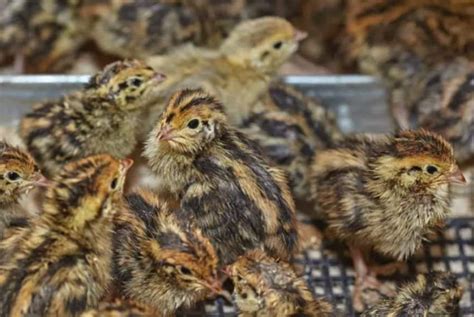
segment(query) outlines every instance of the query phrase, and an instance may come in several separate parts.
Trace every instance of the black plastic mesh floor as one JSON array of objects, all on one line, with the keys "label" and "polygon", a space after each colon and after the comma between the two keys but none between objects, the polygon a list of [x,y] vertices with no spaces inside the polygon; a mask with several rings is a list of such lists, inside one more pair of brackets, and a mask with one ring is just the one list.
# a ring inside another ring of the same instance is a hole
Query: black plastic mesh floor
[{"label": "black plastic mesh floor", "polygon": [[[425,272],[431,270],[449,271],[455,273],[464,287],[465,292],[461,302],[461,316],[474,316],[474,218],[456,218],[449,221],[444,231],[429,243],[412,259],[407,263],[405,268],[395,277],[400,281],[408,278],[412,278],[419,272]],[[312,290],[319,296],[323,296],[333,302],[344,316],[355,316],[352,306],[351,296],[354,280],[354,275],[349,261],[341,248],[337,251],[324,245],[320,248],[307,250],[296,259],[298,264],[304,265],[304,274]],[[184,316],[236,316],[235,308],[221,299],[207,305],[199,312],[182,314]]]}]

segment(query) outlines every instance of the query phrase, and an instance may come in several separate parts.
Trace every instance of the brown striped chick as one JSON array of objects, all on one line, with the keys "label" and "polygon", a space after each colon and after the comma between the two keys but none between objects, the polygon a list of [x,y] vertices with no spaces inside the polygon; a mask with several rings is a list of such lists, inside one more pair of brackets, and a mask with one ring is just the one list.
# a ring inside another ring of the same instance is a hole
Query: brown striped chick
[{"label": "brown striped chick", "polygon": [[158,313],[153,311],[146,307],[141,306],[131,302],[118,300],[117,299],[113,301],[105,301],[100,303],[97,308],[91,309],[80,315],[82,317],[163,317]]},{"label": "brown striped chick", "polygon": [[165,316],[173,315],[178,309],[192,307],[199,301],[211,296],[222,292],[217,273],[218,258],[212,245],[208,239],[204,237],[200,230],[194,228],[188,219],[181,218],[178,212],[159,200],[156,195],[148,191],[141,190],[126,196],[127,208],[116,217],[115,225],[114,252],[114,275],[123,296],[139,303],[152,307]]},{"label": "brown striped chick", "polygon": [[157,105],[148,116],[150,124],[153,126],[171,94],[180,89],[187,88],[202,88],[218,97],[224,103],[231,124],[239,124],[252,112],[257,101],[262,93],[267,91],[271,78],[275,75],[282,64],[297,50],[299,41],[306,35],[296,29],[284,19],[275,17],[265,17],[257,19],[245,21],[236,26],[218,50],[209,50],[188,46],[180,47],[167,55],[152,57],[147,60],[150,65],[167,73],[172,74],[162,86],[162,102],[155,104]]},{"label": "brown striped chick", "polygon": [[3,0],[0,6],[0,63],[4,63],[15,57],[15,71],[33,73],[60,72],[72,64],[79,49],[87,39],[86,32],[88,25],[86,21],[80,20],[79,11],[81,1],[69,0],[64,1],[52,0],[39,0],[35,1],[25,0]]},{"label": "brown striped chick", "polygon": [[266,255],[261,251],[253,251],[241,257],[226,270],[232,279],[234,284],[234,296],[236,305],[239,311],[239,316],[244,317],[256,316],[261,317],[279,316],[283,317],[296,316],[334,316],[334,311],[332,305],[323,299],[316,299],[308,287],[304,279],[297,276],[288,263],[276,260]]},{"label": "brown striped chick", "polygon": [[161,183],[160,187],[161,194],[179,200],[181,207],[178,213],[180,217],[194,222],[211,241],[217,252],[221,264],[228,264],[249,250],[263,248],[271,255],[287,260],[291,258],[296,246],[295,213],[293,200],[289,190],[284,172],[267,161],[258,147],[243,134],[229,125],[221,103],[201,90],[182,90],[173,95],[155,128],[150,134],[144,153],[152,170]]},{"label": "brown striped chick", "polygon": [[21,197],[37,186],[44,186],[48,184],[47,180],[41,174],[38,167],[31,156],[26,152],[3,141],[0,141],[0,240],[4,238],[6,229],[17,226],[14,224],[21,224],[16,220],[24,219],[29,217],[28,213],[20,206],[19,201]]},{"label": "brown striped chick", "polygon": [[446,63],[441,64],[426,71],[420,72],[406,80],[402,81],[400,86],[392,91],[391,96],[392,113],[401,128],[424,128],[435,132],[441,135],[453,144],[456,158],[461,163],[474,163],[474,63],[463,58],[459,58]]},{"label": "brown striped chick", "polygon": [[448,184],[453,183],[465,183],[466,181],[455,161],[452,146],[440,136],[423,130],[403,131],[393,135],[374,137],[363,135],[348,137],[330,149],[316,154],[312,168],[311,188],[315,204],[314,216],[327,224],[326,231],[328,237],[346,242],[349,247],[356,272],[356,287],[354,293],[354,307],[361,312],[363,306],[360,296],[365,287],[381,287],[375,277],[377,271],[376,267],[368,267],[365,257],[370,250],[398,260],[404,260],[415,253],[430,232],[443,222],[449,213]]},{"label": "brown striped chick", "polygon": [[191,42],[198,45],[205,44],[212,30],[212,10],[199,10],[198,1],[161,1],[157,0],[145,1],[113,1],[99,10],[100,17],[95,25],[91,36],[101,51],[123,58],[144,58],[154,55],[164,53],[173,47],[184,43]]},{"label": "brown striped chick", "polygon": [[0,258],[0,316],[78,316],[86,310],[96,306],[105,293],[111,281],[110,271],[112,256],[112,216],[120,206],[125,175],[132,162],[131,160],[118,161],[107,155],[99,155],[80,160],[66,165],[63,170],[54,180],[54,185],[48,188],[44,198],[42,214],[33,222],[28,230],[23,230],[21,238],[5,249]]},{"label": "brown striped chick", "polygon": [[245,120],[239,128],[258,144],[269,158],[288,173],[292,193],[297,201],[307,202],[309,195],[309,169],[315,152],[326,148],[342,137],[342,133],[338,127],[334,114],[326,110],[319,104],[301,93],[287,84],[279,83],[272,83],[261,101],[266,111],[255,113]]},{"label": "brown striped chick", "polygon": [[361,317],[391,316],[389,317],[415,316],[438,316],[455,317],[460,316],[459,309],[459,303],[463,295],[463,289],[459,284],[454,274],[447,272],[431,272],[423,274],[418,274],[415,281],[408,283],[400,288],[395,298],[383,300],[363,313]]},{"label": "brown striped chick", "polygon": [[28,149],[43,170],[49,175],[56,174],[64,163],[90,155],[106,153],[118,158],[125,158],[133,151],[137,142],[135,132],[140,123],[139,118],[144,108],[154,101],[155,93],[155,87],[164,77],[158,74],[145,64],[135,60],[114,62],[91,78],[89,83],[81,90],[71,94],[56,101],[43,103],[34,107],[32,112],[25,115],[21,122],[20,133]]}]

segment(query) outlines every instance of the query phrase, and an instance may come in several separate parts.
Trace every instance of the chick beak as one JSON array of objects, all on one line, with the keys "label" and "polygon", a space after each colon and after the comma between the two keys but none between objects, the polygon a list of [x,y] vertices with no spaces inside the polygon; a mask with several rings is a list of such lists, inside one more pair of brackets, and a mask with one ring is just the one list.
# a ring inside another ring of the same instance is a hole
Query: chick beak
[{"label": "chick beak", "polygon": [[156,73],[154,77],[153,78],[156,83],[160,83],[164,81],[167,78],[166,75],[165,75],[161,73]]},{"label": "chick beak", "polygon": [[122,168],[123,166],[124,171],[128,171],[134,163],[133,159],[127,158],[128,159],[123,159],[121,162]]},{"label": "chick beak", "polygon": [[46,178],[46,177],[41,174],[39,174],[34,178],[33,183],[33,185],[39,187],[47,187],[51,185],[52,183],[51,181]]},{"label": "chick beak", "polygon": [[213,280],[210,280],[203,283],[205,287],[207,287],[212,293],[212,294],[223,297],[225,299],[231,303],[232,301],[232,296],[229,294],[230,293],[222,288],[222,282],[217,279]]},{"label": "chick beak", "polygon": [[173,139],[173,134],[174,129],[173,129],[168,125],[167,125],[163,127],[162,128],[159,133],[157,138],[158,138],[159,141],[167,141]]},{"label": "chick beak", "polygon": [[297,29],[295,29],[294,40],[298,42],[300,42],[307,38],[308,34],[307,32]]},{"label": "chick beak", "polygon": [[459,167],[455,167],[454,171],[453,171],[448,175],[448,179],[450,183],[459,184],[467,184],[467,181]]},{"label": "chick beak", "polygon": [[222,273],[226,274],[225,275],[230,277],[231,275],[231,270],[229,266],[225,267],[221,269]]}]

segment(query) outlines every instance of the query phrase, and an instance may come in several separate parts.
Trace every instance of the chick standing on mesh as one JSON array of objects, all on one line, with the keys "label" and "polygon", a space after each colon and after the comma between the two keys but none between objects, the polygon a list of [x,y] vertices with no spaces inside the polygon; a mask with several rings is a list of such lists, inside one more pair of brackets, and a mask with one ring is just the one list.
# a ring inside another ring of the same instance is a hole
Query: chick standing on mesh
[{"label": "chick standing on mesh", "polygon": [[415,281],[408,283],[400,288],[397,294],[394,298],[384,300],[367,310],[361,315],[364,317],[389,316],[397,317],[408,316],[442,316],[453,317],[460,316],[459,311],[459,303],[463,295],[463,289],[459,284],[454,274],[447,272],[435,272],[437,271],[423,274],[418,274]]},{"label": "chick standing on mesh", "polygon": [[110,272],[112,256],[112,216],[120,206],[125,175],[132,162],[128,160],[118,161],[107,155],[98,155],[68,164],[54,180],[54,184],[46,192],[41,215],[33,221],[30,229],[21,231],[21,238],[11,245],[3,248],[0,259],[0,316],[78,316],[87,309],[95,307],[104,295],[111,281]]},{"label": "chick standing on mesh", "polygon": [[270,255],[287,260],[291,258],[296,245],[295,215],[294,203],[287,184],[287,180],[283,171],[269,163],[252,141],[229,125],[222,105],[213,97],[200,90],[183,90],[174,94],[156,127],[149,136],[144,153],[152,170],[161,183],[160,193],[179,200],[181,207],[177,215],[195,223],[210,240],[217,251],[221,264],[228,264],[247,251],[256,248],[264,248]]},{"label": "chick standing on mesh", "polygon": [[46,185],[48,182],[41,174],[38,167],[31,156],[26,152],[3,141],[0,141],[0,240],[4,238],[5,230],[14,225],[15,220],[26,219],[29,217],[28,213],[20,206],[19,201],[22,196],[27,193],[35,187]]},{"label": "chick standing on mesh", "polygon": [[234,294],[235,302],[239,311],[239,316],[258,316],[262,317],[267,316],[276,316],[287,317],[296,315],[301,316],[334,316],[334,311],[332,305],[324,300],[315,298],[309,289],[304,279],[297,276],[289,264],[279,261],[267,256],[264,252],[257,250],[249,253],[241,257],[227,269],[234,283]]},{"label": "chick standing on mesh", "polygon": [[373,137],[362,135],[347,138],[330,149],[316,154],[312,168],[312,191],[315,204],[314,216],[327,224],[326,232],[328,236],[346,242],[350,249],[356,272],[356,288],[354,292],[354,306],[359,310],[364,309],[360,296],[363,288],[380,286],[375,277],[377,269],[368,267],[364,258],[372,250],[398,260],[404,260],[415,253],[430,232],[446,219],[449,213],[448,184],[453,183],[466,183],[465,179],[455,162],[452,146],[441,137],[430,132],[420,131],[405,131],[392,135]]},{"label": "chick standing on mesh", "polygon": [[245,21],[236,26],[218,50],[207,50],[189,46],[180,47],[167,55],[152,57],[146,60],[151,66],[166,73],[172,74],[162,86],[162,100],[149,115],[151,126],[155,123],[157,118],[162,111],[170,95],[179,89],[188,88],[202,88],[218,97],[223,103],[229,116],[229,121],[233,124],[239,124],[253,111],[261,94],[266,92],[270,81],[284,62],[297,50],[299,41],[306,35],[297,30],[288,22],[282,18],[272,17],[266,17],[258,19]]},{"label": "chick standing on mesh", "polygon": [[109,65],[101,72],[92,77],[88,85],[82,90],[71,94],[55,102],[47,102],[34,107],[32,112],[26,115],[21,122],[20,133],[27,147],[42,169],[49,175],[56,174],[64,163],[90,155],[106,153],[118,158],[125,158],[133,151],[137,142],[135,132],[139,124],[139,117],[146,106],[153,102],[155,95],[155,87],[164,77],[139,61],[120,61]]},{"label": "chick standing on mesh", "polygon": [[142,190],[130,194],[126,197],[127,207],[117,215],[115,223],[114,254],[114,275],[123,296],[137,302],[154,308],[162,314],[167,316],[174,314],[178,308],[190,308],[198,301],[222,292],[217,274],[218,258],[212,245],[208,239],[204,237],[200,230],[193,227],[187,219],[180,218],[177,213],[150,192]]}]

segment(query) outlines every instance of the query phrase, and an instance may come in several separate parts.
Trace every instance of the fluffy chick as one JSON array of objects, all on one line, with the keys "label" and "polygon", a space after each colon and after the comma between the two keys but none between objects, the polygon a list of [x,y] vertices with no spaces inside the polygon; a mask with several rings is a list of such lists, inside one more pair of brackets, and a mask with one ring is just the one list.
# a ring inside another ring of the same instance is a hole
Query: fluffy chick
[{"label": "fluffy chick", "polygon": [[5,230],[11,226],[16,219],[28,217],[28,215],[19,204],[19,200],[23,195],[28,193],[32,189],[37,186],[43,186],[47,184],[46,180],[42,175],[38,167],[31,156],[26,152],[3,141],[0,141],[0,241],[4,236]]},{"label": "fluffy chick", "polygon": [[100,10],[100,18],[94,26],[94,30],[91,34],[99,48],[104,52],[125,58],[143,58],[164,53],[174,46],[188,42],[199,44],[205,43],[212,23],[211,15],[212,9],[205,12],[200,11],[195,1],[114,1]]},{"label": "fluffy chick", "polygon": [[148,116],[152,126],[162,111],[170,95],[179,89],[188,88],[202,88],[218,97],[224,104],[231,123],[238,124],[252,112],[257,101],[262,93],[266,92],[269,82],[283,63],[297,50],[299,41],[304,37],[304,33],[297,30],[288,22],[281,18],[271,16],[242,22],[236,26],[218,50],[208,50],[194,47],[190,45],[179,48],[165,56],[150,57],[147,61],[152,67],[173,75],[161,86],[163,99]]},{"label": "fluffy chick", "polygon": [[458,283],[454,274],[446,272],[435,272],[437,271],[424,274],[419,274],[416,278],[416,280],[401,287],[395,298],[384,300],[369,309],[362,314],[363,317],[380,316],[400,317],[403,316],[447,316],[454,317],[459,316],[459,303],[463,294],[463,289]]},{"label": "fluffy chick", "polygon": [[440,136],[423,130],[417,131],[403,131],[393,135],[374,137],[363,135],[348,137],[330,149],[316,154],[312,168],[311,188],[315,205],[314,216],[326,223],[328,236],[346,242],[350,249],[357,277],[354,295],[354,306],[360,311],[363,307],[360,297],[361,289],[367,286],[380,287],[374,276],[376,270],[368,269],[364,257],[364,252],[372,250],[398,260],[403,260],[412,255],[421,245],[431,231],[444,221],[449,212],[448,187],[449,183],[465,183],[465,179],[455,162],[452,146]]},{"label": "fluffy chick", "polygon": [[266,255],[260,249],[249,253],[241,257],[226,270],[232,279],[234,284],[234,294],[235,302],[239,311],[239,316],[279,316],[283,317],[288,316],[333,316],[334,312],[331,304],[322,299],[315,299],[303,278],[297,276],[288,263],[276,260]]},{"label": "fluffy chick", "polygon": [[28,230],[23,230],[21,238],[17,242],[4,249],[0,258],[0,316],[26,316],[35,315],[58,316],[77,316],[86,310],[96,306],[106,290],[111,280],[110,273],[112,254],[112,216],[121,203],[123,186],[126,172],[131,164],[131,160],[118,161],[107,155],[99,155],[68,164],[55,179],[54,185],[48,188],[44,200],[42,214],[33,222]]},{"label": "fluffy chick", "polygon": [[184,219],[194,222],[211,241],[217,252],[221,264],[229,264],[248,250],[263,247],[270,254],[281,259],[290,259],[296,245],[295,214],[294,203],[287,184],[287,179],[283,171],[269,163],[258,147],[243,134],[230,126],[221,104],[215,98],[200,90],[182,90],[173,95],[154,130],[150,134],[144,154],[148,160],[151,168],[161,183],[160,192],[180,200],[181,207],[178,214]]},{"label": "fluffy chick", "polygon": [[297,201],[308,201],[309,193],[309,169],[315,152],[326,148],[342,137],[342,133],[338,127],[334,115],[312,99],[307,97],[287,84],[275,82],[271,84],[267,92],[260,101],[265,111],[251,114],[242,124],[239,128],[261,147],[263,151],[271,160],[288,173],[291,189]]},{"label": "fluffy chick", "polygon": [[421,72],[402,81],[398,87],[393,89],[391,93],[391,106],[392,112],[400,127],[404,129],[421,127],[440,134],[453,144],[457,160],[461,163],[474,162],[474,64],[463,58],[459,58]]},{"label": "fluffy chick", "polygon": [[114,275],[123,296],[146,305],[151,306],[164,315],[172,315],[180,308],[190,308],[198,301],[204,299],[213,294],[221,292],[220,283],[217,277],[217,269],[218,259],[214,249],[208,239],[204,237],[200,230],[194,228],[187,219],[179,217],[179,213],[158,199],[155,195],[150,192],[142,190],[126,196],[127,206],[116,218],[115,222],[114,255]]},{"label": "fluffy chick", "polygon": [[16,57],[16,70],[30,72],[57,72],[72,64],[79,48],[87,39],[85,31],[87,27],[86,21],[81,21],[79,15],[79,9],[81,1],[69,0],[65,1],[47,0],[32,1],[28,0],[6,0],[1,3],[0,20],[0,64],[12,57]]},{"label": "fluffy chick", "polygon": [[163,75],[158,74],[145,64],[135,60],[111,63],[103,70],[91,78],[89,83],[81,90],[54,102],[46,102],[37,106],[21,120],[20,134],[30,152],[44,171],[49,175],[54,175],[66,162],[91,155],[106,153],[118,158],[125,158],[133,151],[137,142],[135,132],[139,124],[139,118],[144,108],[153,101],[155,94],[154,86],[163,79]]}]

